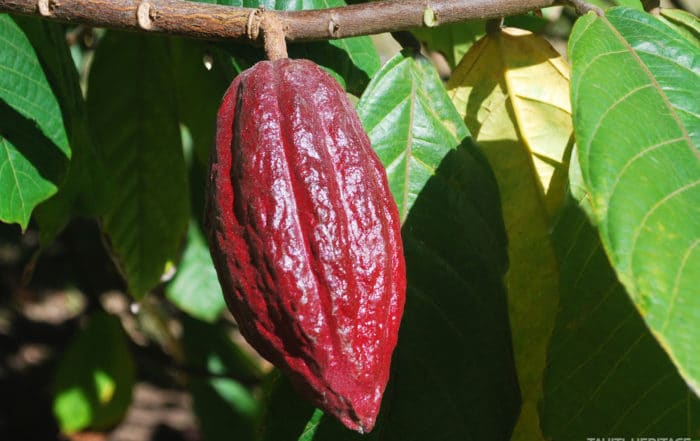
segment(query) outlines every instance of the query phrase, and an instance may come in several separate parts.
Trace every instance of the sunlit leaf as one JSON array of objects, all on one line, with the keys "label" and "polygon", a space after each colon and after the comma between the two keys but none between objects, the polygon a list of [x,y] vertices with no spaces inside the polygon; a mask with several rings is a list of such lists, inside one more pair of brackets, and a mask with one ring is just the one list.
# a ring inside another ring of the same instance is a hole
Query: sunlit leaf
[{"label": "sunlit leaf", "polygon": [[48,245],[72,217],[79,215],[86,216],[97,216],[105,203],[102,188],[103,164],[96,155],[95,145],[89,130],[85,103],[79,81],[79,77],[65,38],[65,27],[60,24],[31,17],[15,17],[14,19],[31,41],[63,112],[64,120],[72,151],[70,168],[57,193],[36,208],[34,215],[40,230],[40,238],[43,245]]},{"label": "sunlit leaf", "polygon": [[197,224],[193,222],[189,227],[187,239],[187,244],[175,276],[168,285],[166,291],[167,298],[182,310],[203,321],[212,322],[218,318],[226,305],[207,244]]},{"label": "sunlit leaf", "polygon": [[59,105],[44,73],[36,53],[27,37],[10,16],[0,13],[0,194],[0,221],[19,224],[24,230],[35,207],[55,193],[66,170],[71,152]]},{"label": "sunlit leaf", "polygon": [[619,278],[649,327],[693,390],[700,394],[700,298],[697,294],[700,281],[700,91],[700,49],[668,26],[649,14],[626,8],[614,8],[603,17],[591,14],[578,19],[570,40],[569,51],[573,65],[572,98],[582,180],[591,197],[591,210],[604,247]]},{"label": "sunlit leaf", "polygon": [[385,166],[391,190],[397,202],[402,221],[406,218],[413,203],[446,154],[458,146],[468,133],[446,94],[442,83],[433,66],[421,56],[414,57],[408,52],[397,55],[384,65],[374,78],[357,104],[357,110],[374,148]]}]

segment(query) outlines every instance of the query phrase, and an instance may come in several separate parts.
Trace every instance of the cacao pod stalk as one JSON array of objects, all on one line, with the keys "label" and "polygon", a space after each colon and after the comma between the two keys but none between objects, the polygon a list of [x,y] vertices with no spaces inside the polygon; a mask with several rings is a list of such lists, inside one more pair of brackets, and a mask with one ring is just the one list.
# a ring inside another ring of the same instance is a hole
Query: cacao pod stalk
[{"label": "cacao pod stalk", "polygon": [[217,118],[216,145],[211,158],[206,221],[213,259],[228,304],[244,336],[259,353],[288,375],[296,389],[316,406],[338,418],[348,428],[367,433],[373,428],[389,375],[392,353],[396,344],[405,298],[405,271],[398,211],[389,189],[385,172],[341,86],[327,73],[310,61],[282,59],[260,62],[237,76],[224,96]]}]

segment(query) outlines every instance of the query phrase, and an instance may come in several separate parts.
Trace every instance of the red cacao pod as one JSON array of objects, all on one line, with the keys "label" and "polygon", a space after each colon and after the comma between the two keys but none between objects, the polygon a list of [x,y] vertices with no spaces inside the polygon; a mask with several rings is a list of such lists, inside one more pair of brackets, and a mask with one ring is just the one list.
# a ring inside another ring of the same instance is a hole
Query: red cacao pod
[{"label": "red cacao pod", "polygon": [[227,302],[244,336],[258,352],[287,374],[296,388],[316,406],[334,415],[349,428],[365,433],[373,428],[388,377],[405,299],[405,270],[398,212],[388,186],[386,175],[354,110],[337,81],[309,60],[261,61],[235,78],[225,95],[217,117],[216,145],[212,154],[206,220],[212,254]]}]

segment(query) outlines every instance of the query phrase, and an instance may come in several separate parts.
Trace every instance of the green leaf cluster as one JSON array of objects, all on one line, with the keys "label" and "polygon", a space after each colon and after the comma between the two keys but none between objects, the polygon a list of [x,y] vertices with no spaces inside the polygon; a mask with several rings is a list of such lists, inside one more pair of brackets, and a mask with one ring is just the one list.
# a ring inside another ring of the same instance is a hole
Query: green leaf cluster
[{"label": "green leaf cluster", "polygon": [[[200,432],[205,440],[509,440],[571,440],[595,437],[700,437],[700,19],[684,11],[662,10],[658,17],[644,12],[638,0],[627,0],[599,15],[590,13],[574,20],[564,58],[537,33],[547,32],[559,10],[507,19],[508,28],[486,33],[483,21],[414,30],[427,52],[441,52],[450,68],[446,84],[430,60],[409,47],[387,57],[369,37],[289,45],[290,57],[309,58],[327,69],[357,101],[356,110],[384,167],[400,213],[408,279],[406,306],[389,382],[375,430],[366,436],[353,433],[300,398],[282,373],[269,369],[232,337],[224,301],[201,225],[207,166],[220,99],[235,75],[264,57],[259,48],[114,31],[99,31],[97,48],[86,52],[89,66],[77,68],[62,25],[0,14],[0,221],[38,230],[43,251],[75,217],[97,219],[101,234],[130,295],[147,310],[151,300],[182,328],[170,354],[184,373],[183,387],[191,394]],[[82,326],[58,361],[54,384],[54,413],[63,433],[114,428],[127,411],[137,377],[134,345],[120,320],[98,309],[88,312]],[[344,6],[343,0],[221,1],[223,5],[291,10]]]}]

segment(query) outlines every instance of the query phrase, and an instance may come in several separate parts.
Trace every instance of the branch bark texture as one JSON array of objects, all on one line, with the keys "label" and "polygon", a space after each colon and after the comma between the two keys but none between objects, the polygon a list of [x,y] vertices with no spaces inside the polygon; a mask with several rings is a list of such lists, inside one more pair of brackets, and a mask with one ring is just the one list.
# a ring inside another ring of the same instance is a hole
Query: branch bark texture
[{"label": "branch bark texture", "polygon": [[[249,20],[255,9],[226,6],[179,0],[0,0],[0,12],[36,16],[68,23],[135,31],[144,31],[211,40],[250,40]],[[556,0],[385,0],[329,9],[301,11],[274,11],[282,24],[287,41],[324,40],[397,31],[427,26],[433,26],[476,19],[488,19],[524,13],[528,11],[558,4]]]}]

